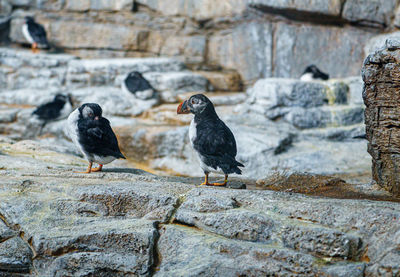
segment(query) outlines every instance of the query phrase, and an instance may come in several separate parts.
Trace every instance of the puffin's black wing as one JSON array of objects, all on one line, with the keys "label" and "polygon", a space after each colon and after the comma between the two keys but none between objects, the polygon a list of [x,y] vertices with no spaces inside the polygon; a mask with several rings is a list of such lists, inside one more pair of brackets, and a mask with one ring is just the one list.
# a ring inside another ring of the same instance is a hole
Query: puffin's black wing
[{"label": "puffin's black wing", "polygon": [[32,114],[38,115],[39,119],[47,121],[56,119],[60,116],[60,112],[63,107],[66,104],[63,102],[49,102],[51,103],[44,104],[38,107],[37,108]]},{"label": "puffin's black wing", "polygon": [[203,158],[203,162],[216,169],[219,167],[227,174],[232,173],[236,173],[241,174],[241,171],[238,166],[244,167],[244,165],[236,161],[235,158],[237,151],[236,142],[233,134],[229,128],[221,120],[217,119],[216,121],[212,122],[207,121],[201,122],[196,126],[196,137],[193,143],[194,148],[196,149]]},{"label": "puffin's black wing", "polygon": [[34,41],[40,45],[44,45],[44,46],[48,47],[49,44],[48,44],[46,32],[43,26],[35,22],[30,22],[27,24],[28,30],[28,31]]},{"label": "puffin's black wing", "polygon": [[132,74],[128,76],[125,80],[125,84],[127,88],[130,92],[134,94],[139,91],[144,91],[149,89],[153,89],[153,88],[150,84],[140,73],[136,72],[135,74]]},{"label": "puffin's black wing", "polygon": [[100,118],[99,120],[88,120],[80,119],[78,122],[79,137],[79,141],[83,147],[85,151],[91,154],[95,154],[101,156],[113,156],[117,158],[125,158],[120,151],[117,139],[112,129],[108,120],[104,118]]}]

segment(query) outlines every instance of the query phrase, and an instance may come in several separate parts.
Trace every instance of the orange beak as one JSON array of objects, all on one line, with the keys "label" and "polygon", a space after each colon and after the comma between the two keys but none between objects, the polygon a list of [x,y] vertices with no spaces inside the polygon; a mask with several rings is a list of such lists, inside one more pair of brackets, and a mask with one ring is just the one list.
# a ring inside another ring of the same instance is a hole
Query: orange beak
[{"label": "orange beak", "polygon": [[177,109],[177,114],[189,114],[190,112],[190,111],[187,104],[187,100],[183,101],[185,102],[180,103],[180,104]]}]

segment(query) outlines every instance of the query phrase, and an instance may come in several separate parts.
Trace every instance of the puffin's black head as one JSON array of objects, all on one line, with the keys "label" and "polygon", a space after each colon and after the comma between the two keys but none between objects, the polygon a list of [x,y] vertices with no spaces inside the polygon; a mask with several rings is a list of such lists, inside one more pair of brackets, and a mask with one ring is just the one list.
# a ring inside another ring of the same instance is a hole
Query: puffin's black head
[{"label": "puffin's black head", "polygon": [[27,16],[25,17],[25,21],[26,23],[30,22],[34,22],[34,18],[31,16]]},{"label": "puffin's black head", "polygon": [[307,66],[303,74],[308,73],[309,73],[315,74],[321,71],[314,65],[310,65],[308,66]]},{"label": "puffin's black head", "polygon": [[318,79],[327,80],[329,79],[329,75],[321,71],[317,66],[313,65],[308,65],[310,66],[307,66],[303,74],[311,73],[313,77],[314,78]]},{"label": "puffin's black head", "polygon": [[80,116],[85,119],[95,120],[99,120],[102,116],[102,110],[100,106],[98,104],[94,103],[84,103],[79,109]]},{"label": "puffin's black head", "polygon": [[192,113],[196,115],[198,115],[206,113],[215,113],[215,111],[214,107],[212,103],[205,95],[201,94],[197,94],[192,96],[187,100],[186,100],[179,105],[177,111],[178,114],[185,114]]},{"label": "puffin's black head", "polygon": [[54,101],[66,103],[68,99],[68,96],[63,94],[58,94],[56,95],[55,96]]},{"label": "puffin's black head", "polygon": [[143,78],[142,74],[141,73],[137,71],[132,71],[134,72],[129,73],[127,77],[128,78]]}]

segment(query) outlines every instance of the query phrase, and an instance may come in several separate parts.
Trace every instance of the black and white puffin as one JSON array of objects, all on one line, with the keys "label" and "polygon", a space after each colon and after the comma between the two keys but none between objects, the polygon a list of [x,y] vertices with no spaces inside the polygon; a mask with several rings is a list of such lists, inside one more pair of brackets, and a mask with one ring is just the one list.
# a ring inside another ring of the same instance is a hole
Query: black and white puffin
[{"label": "black and white puffin", "polygon": [[50,47],[47,38],[46,32],[43,26],[35,21],[33,17],[29,16],[25,16],[25,23],[22,27],[22,31],[24,36],[29,43],[31,44],[33,53],[37,53],[38,52],[38,48],[49,49]]},{"label": "black and white puffin", "polygon": [[[106,118],[102,117],[102,108],[97,104],[91,103],[84,104],[69,115],[68,120],[68,131],[70,136],[74,143],[80,150],[88,161],[89,165],[85,172],[78,172],[81,173],[89,173],[99,171],[101,171],[104,164],[107,164],[119,158],[125,159],[119,148],[117,139],[110,125],[110,123]],[[99,164],[99,167],[92,169],[93,162]]]},{"label": "black and white puffin", "polygon": [[[189,133],[190,142],[195,151],[197,152],[201,167],[205,175],[205,181],[201,185],[223,186],[227,184],[228,175],[234,173],[241,174],[241,167],[245,166],[235,159],[237,152],[236,142],[232,132],[218,116],[212,103],[204,94],[198,94],[192,96],[180,104],[177,109],[177,114],[184,114],[193,113],[194,117],[190,124]],[[208,183],[208,176],[210,172],[225,174],[225,179],[223,183]]]},{"label": "black and white puffin", "polygon": [[313,65],[308,65],[300,78],[301,81],[324,80],[328,80],[329,79],[329,75],[321,71],[317,66]]},{"label": "black and white puffin", "polygon": [[45,124],[52,121],[55,121],[66,118],[68,117],[72,110],[73,104],[70,95],[61,94],[57,94],[52,101],[41,105],[36,108],[31,114],[34,115]]},{"label": "black and white puffin", "polygon": [[140,99],[145,100],[152,98],[155,92],[155,90],[147,80],[143,77],[141,73],[137,71],[132,71],[134,72],[129,73],[122,83],[122,88],[123,90],[131,93]]}]

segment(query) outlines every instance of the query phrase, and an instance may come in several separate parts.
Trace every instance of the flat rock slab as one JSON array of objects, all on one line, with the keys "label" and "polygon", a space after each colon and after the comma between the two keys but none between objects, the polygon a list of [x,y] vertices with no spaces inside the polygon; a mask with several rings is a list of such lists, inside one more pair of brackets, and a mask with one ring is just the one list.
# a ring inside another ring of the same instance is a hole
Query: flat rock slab
[{"label": "flat rock slab", "polygon": [[84,162],[73,156],[56,152],[36,142],[24,141],[12,144],[2,141],[0,149],[0,271],[43,276],[62,275],[85,276],[89,275],[136,276],[196,276],[277,275],[307,276],[312,275],[331,275],[336,272],[346,276],[376,276],[384,272],[399,273],[398,252],[400,233],[400,204],[391,202],[333,199],[305,196],[299,194],[259,190],[243,190],[194,186],[191,179],[181,178],[159,177],[138,169],[107,166],[104,172],[88,174],[79,174],[72,172],[84,166]]}]

